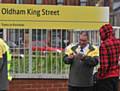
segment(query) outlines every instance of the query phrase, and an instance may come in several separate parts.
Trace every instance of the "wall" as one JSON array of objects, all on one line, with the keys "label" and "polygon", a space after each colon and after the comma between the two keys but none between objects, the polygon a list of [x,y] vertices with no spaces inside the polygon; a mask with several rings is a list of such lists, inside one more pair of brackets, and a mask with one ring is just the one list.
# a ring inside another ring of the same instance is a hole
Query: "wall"
[{"label": "wall", "polygon": [[17,1],[15,0],[1,0],[3,4],[4,3],[15,3]]},{"label": "wall", "polygon": [[[67,91],[67,80],[56,80],[58,79],[51,80],[53,79],[49,80],[47,80],[43,79],[45,80],[39,79],[14,79],[10,82],[9,89],[8,91]],[[117,91],[120,91],[120,80],[119,83],[119,90]]]},{"label": "wall", "polygon": [[15,79],[11,81],[9,86],[9,90],[7,91],[67,91],[67,80],[48,80],[34,79]]},{"label": "wall", "polygon": [[[1,0],[3,4],[4,3],[16,3],[17,0]],[[23,0],[23,3],[26,4],[30,4],[35,3],[35,0]]]},{"label": "wall", "polygon": [[[75,6],[78,5],[79,7],[80,3],[80,0],[64,0],[63,4],[66,5],[71,5]],[[43,0],[43,3],[41,4],[46,5],[56,5],[57,4],[57,0]],[[23,3],[26,4],[35,4],[36,2],[36,0],[23,0]],[[16,0],[2,0],[2,3],[16,3]]]}]

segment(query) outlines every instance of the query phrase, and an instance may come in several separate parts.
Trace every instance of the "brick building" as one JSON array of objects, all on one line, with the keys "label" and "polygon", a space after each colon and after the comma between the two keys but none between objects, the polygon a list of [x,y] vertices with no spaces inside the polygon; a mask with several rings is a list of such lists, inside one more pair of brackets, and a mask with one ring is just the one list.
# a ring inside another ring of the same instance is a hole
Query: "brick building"
[{"label": "brick building", "polygon": [[114,22],[114,26],[120,26],[120,1],[119,0],[115,0],[113,3],[113,10]]},{"label": "brick building", "polygon": [[[42,5],[72,5],[75,6],[75,5],[82,6],[83,4],[84,6],[87,5],[87,6],[95,6],[100,1],[101,2],[101,0],[0,0],[1,3],[16,3],[16,4],[42,4]],[[102,0],[103,1],[103,0]],[[105,1],[106,1],[106,0]],[[109,1],[109,0],[108,0]],[[105,3],[106,3],[106,2]]]}]

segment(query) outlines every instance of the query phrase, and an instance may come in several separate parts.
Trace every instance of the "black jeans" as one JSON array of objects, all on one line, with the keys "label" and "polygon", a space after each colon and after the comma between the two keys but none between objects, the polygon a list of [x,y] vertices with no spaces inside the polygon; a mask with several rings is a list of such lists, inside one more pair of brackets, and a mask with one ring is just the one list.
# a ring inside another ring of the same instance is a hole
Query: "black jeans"
[{"label": "black jeans", "polygon": [[78,87],[68,86],[68,91],[93,91],[93,87],[92,86],[90,87]]},{"label": "black jeans", "polygon": [[96,91],[118,91],[118,84],[119,78],[117,77],[112,77],[114,78],[110,78],[99,80],[97,81],[96,86]]}]

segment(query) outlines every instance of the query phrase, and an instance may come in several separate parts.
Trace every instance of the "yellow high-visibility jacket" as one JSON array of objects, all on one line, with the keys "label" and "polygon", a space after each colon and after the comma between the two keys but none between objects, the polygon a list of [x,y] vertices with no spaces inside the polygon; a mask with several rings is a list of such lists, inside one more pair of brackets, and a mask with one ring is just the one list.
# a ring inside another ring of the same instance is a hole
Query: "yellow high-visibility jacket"
[{"label": "yellow high-visibility jacket", "polygon": [[[77,44],[70,44],[70,45],[66,47],[65,51],[65,55],[67,55],[76,54],[80,52],[80,48],[79,44],[75,43]],[[86,52],[85,55],[88,56],[94,57],[95,56],[99,56],[99,51],[97,47],[93,45],[90,44],[89,48]],[[94,50],[93,51],[93,49],[94,49]]]},{"label": "yellow high-visibility jacket", "polygon": [[[75,55],[79,53],[80,51],[80,47],[79,43],[73,43],[75,44],[71,43],[73,44],[68,45],[65,50],[65,55],[68,56],[72,54]],[[96,46],[89,44],[89,46],[88,51],[87,49],[84,55],[84,56],[88,56],[92,58],[95,58],[100,59],[98,58],[99,56],[99,50]],[[97,65],[96,66],[96,70],[99,66],[99,60]]]},{"label": "yellow high-visibility jacket", "polygon": [[10,74],[10,70],[11,60],[11,54],[9,48],[9,47],[5,42],[4,40],[0,38],[0,58],[2,59],[3,54],[6,52],[7,54],[7,65],[8,75],[8,79],[9,81],[13,79],[12,78]]}]

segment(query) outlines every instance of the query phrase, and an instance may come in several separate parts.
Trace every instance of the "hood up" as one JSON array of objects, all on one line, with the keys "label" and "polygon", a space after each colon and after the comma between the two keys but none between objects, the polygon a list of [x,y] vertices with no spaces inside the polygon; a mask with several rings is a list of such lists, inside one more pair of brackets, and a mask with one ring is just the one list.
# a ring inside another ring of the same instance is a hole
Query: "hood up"
[{"label": "hood up", "polygon": [[113,29],[111,24],[106,24],[102,26],[99,31],[100,31],[100,36],[102,41],[106,41],[104,40],[111,38],[113,34]]}]

